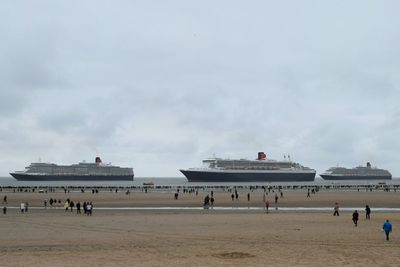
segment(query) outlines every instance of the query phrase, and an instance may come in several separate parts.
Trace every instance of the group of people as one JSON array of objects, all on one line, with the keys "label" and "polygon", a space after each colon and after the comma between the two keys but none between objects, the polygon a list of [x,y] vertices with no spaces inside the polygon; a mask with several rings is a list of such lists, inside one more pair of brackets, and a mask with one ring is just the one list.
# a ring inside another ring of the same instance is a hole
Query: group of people
[{"label": "group of people", "polygon": [[[92,202],[83,202],[82,206],[83,208],[84,214],[91,216],[92,214],[93,206]],[[75,203],[71,200],[69,198],[65,201],[64,206],[65,211],[69,211],[72,212],[75,206]],[[81,214],[81,203],[79,202],[77,203],[76,204],[76,208],[77,214]],[[45,201],[46,203],[46,200]]]},{"label": "group of people", "polygon": [[[386,236],[386,240],[389,241],[389,236],[392,231],[392,224],[388,221],[390,220],[386,220],[383,225],[382,227],[382,231],[384,231]],[[354,224],[355,228],[356,227],[358,226],[359,214],[357,210],[355,210],[352,215],[352,220]],[[367,204],[365,208],[366,220],[370,220],[371,209],[370,208]],[[334,211],[333,216],[339,216],[339,206],[337,202],[336,202],[334,207]]]}]

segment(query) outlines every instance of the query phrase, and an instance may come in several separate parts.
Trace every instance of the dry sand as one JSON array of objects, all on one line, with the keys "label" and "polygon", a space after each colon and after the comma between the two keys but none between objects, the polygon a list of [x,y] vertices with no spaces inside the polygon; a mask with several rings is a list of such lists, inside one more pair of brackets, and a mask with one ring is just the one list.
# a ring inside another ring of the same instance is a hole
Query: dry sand
[{"label": "dry sand", "polygon": [[[209,191],[201,191],[198,196],[181,193],[178,200],[173,200],[173,192],[135,192],[131,194],[102,192],[98,194],[72,192],[68,195],[60,192],[49,194],[1,192],[0,197],[7,193],[9,202],[7,206],[16,206],[22,201],[28,201],[31,207],[39,207],[23,214],[16,209],[9,209],[7,215],[0,215],[0,266],[7,266],[245,266],[400,266],[400,215],[396,213],[373,212],[369,221],[364,219],[364,214],[361,210],[359,226],[354,228],[351,218],[351,213],[342,212],[339,217],[333,217],[331,212],[296,213],[278,212],[266,214],[262,211],[224,211],[208,210],[188,211],[172,210],[166,211],[96,210],[96,207],[163,207],[180,206],[185,207],[200,206],[203,198]],[[279,205],[290,207],[299,206],[317,207],[332,206],[336,200],[343,207],[362,207],[368,204],[372,207],[400,207],[400,192],[344,192],[340,191],[320,192],[307,199],[305,191],[297,192],[287,191],[279,201]],[[93,200],[95,207],[93,216],[78,215],[61,209],[43,209],[43,199],[51,197],[64,200],[69,198],[75,201]],[[215,191],[216,206],[262,206],[262,192],[251,192],[251,202],[247,202],[246,191],[240,191],[239,201],[232,202],[228,192]],[[390,241],[386,242],[381,227],[386,217],[392,221],[394,229]],[[269,195],[269,201],[273,202],[274,193]]]}]

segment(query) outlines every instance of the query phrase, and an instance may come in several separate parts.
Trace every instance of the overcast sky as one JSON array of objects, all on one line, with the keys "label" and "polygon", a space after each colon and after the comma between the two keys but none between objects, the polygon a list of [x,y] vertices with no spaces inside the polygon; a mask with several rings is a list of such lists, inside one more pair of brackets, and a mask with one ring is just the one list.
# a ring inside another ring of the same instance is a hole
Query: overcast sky
[{"label": "overcast sky", "polygon": [[84,160],[92,162],[97,154],[106,162],[133,167],[136,177],[182,176],[178,169],[201,166],[202,159],[212,156],[255,159],[258,151],[263,151],[272,159],[282,159],[284,154],[290,154],[292,159],[321,173],[329,167],[339,165],[353,167],[371,161],[372,165],[387,169],[396,177],[400,175],[400,1],[231,1],[0,1],[0,176],[7,176],[10,171],[21,170],[32,162],[38,161],[71,164]]}]

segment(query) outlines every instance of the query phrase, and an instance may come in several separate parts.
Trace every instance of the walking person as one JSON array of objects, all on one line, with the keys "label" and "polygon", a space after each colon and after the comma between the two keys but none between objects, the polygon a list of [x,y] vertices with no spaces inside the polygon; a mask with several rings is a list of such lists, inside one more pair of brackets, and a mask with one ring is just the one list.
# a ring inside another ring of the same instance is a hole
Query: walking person
[{"label": "walking person", "polygon": [[382,228],[386,235],[386,240],[389,241],[389,235],[391,231],[392,233],[392,226],[390,222],[388,221],[390,220],[386,220],[386,222],[384,223]]},{"label": "walking person", "polygon": [[269,213],[269,202],[268,199],[265,203],[266,213]]},{"label": "walking person", "polygon": [[366,219],[369,220],[370,218],[371,209],[370,209],[369,205],[366,205],[365,212],[366,210]]},{"label": "walking person", "polygon": [[334,212],[333,216],[339,216],[339,206],[338,202],[336,202],[334,208]]},{"label": "walking person", "polygon": [[352,216],[352,219],[355,226],[357,226],[358,218],[359,220],[359,215],[357,211],[358,210],[355,210]]}]

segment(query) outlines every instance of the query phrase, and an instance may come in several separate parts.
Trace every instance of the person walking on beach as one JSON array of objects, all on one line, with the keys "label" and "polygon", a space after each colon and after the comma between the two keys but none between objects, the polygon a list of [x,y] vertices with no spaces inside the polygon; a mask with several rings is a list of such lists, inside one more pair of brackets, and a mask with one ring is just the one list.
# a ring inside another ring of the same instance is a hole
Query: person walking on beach
[{"label": "person walking on beach", "polygon": [[357,211],[358,210],[355,210],[352,216],[352,219],[355,226],[357,226],[358,218],[359,220],[359,215]]},{"label": "person walking on beach", "polygon": [[44,208],[47,209],[47,199],[45,199],[44,202]]},{"label": "person walking on beach", "polygon": [[65,201],[64,205],[65,211],[68,211],[69,206],[69,202],[67,201]]},{"label": "person walking on beach", "polygon": [[311,197],[310,196],[310,189],[308,189],[307,194],[307,198]]},{"label": "person walking on beach", "polygon": [[365,212],[366,210],[366,219],[369,220],[370,218],[371,209],[370,209],[369,205],[366,205]]},{"label": "person walking on beach", "polygon": [[339,216],[339,207],[338,202],[336,202],[334,208],[334,212],[333,216]]},{"label": "person walking on beach", "polygon": [[235,197],[233,193],[232,192],[231,197],[232,201],[234,201],[234,197]]},{"label": "person walking on beach", "polygon": [[8,204],[7,201],[7,195],[5,195],[3,199],[3,204]]},{"label": "person walking on beach", "polygon": [[247,196],[247,200],[250,201],[250,193],[248,193]]},{"label": "person walking on beach", "polygon": [[392,226],[390,222],[388,221],[390,220],[386,220],[386,222],[384,223],[382,228],[386,235],[386,240],[389,241],[389,235],[392,230]]},{"label": "person walking on beach", "polygon": [[266,211],[266,213],[269,213],[269,203],[268,199],[265,203]]},{"label": "person walking on beach", "polygon": [[25,203],[23,202],[21,203],[20,204],[20,209],[23,214],[25,210]]},{"label": "person walking on beach", "polygon": [[275,204],[277,204],[278,200],[278,196],[279,195],[275,194]]},{"label": "person walking on beach", "polygon": [[215,200],[213,196],[212,196],[210,200],[211,202],[211,206],[213,209],[214,202]]}]

